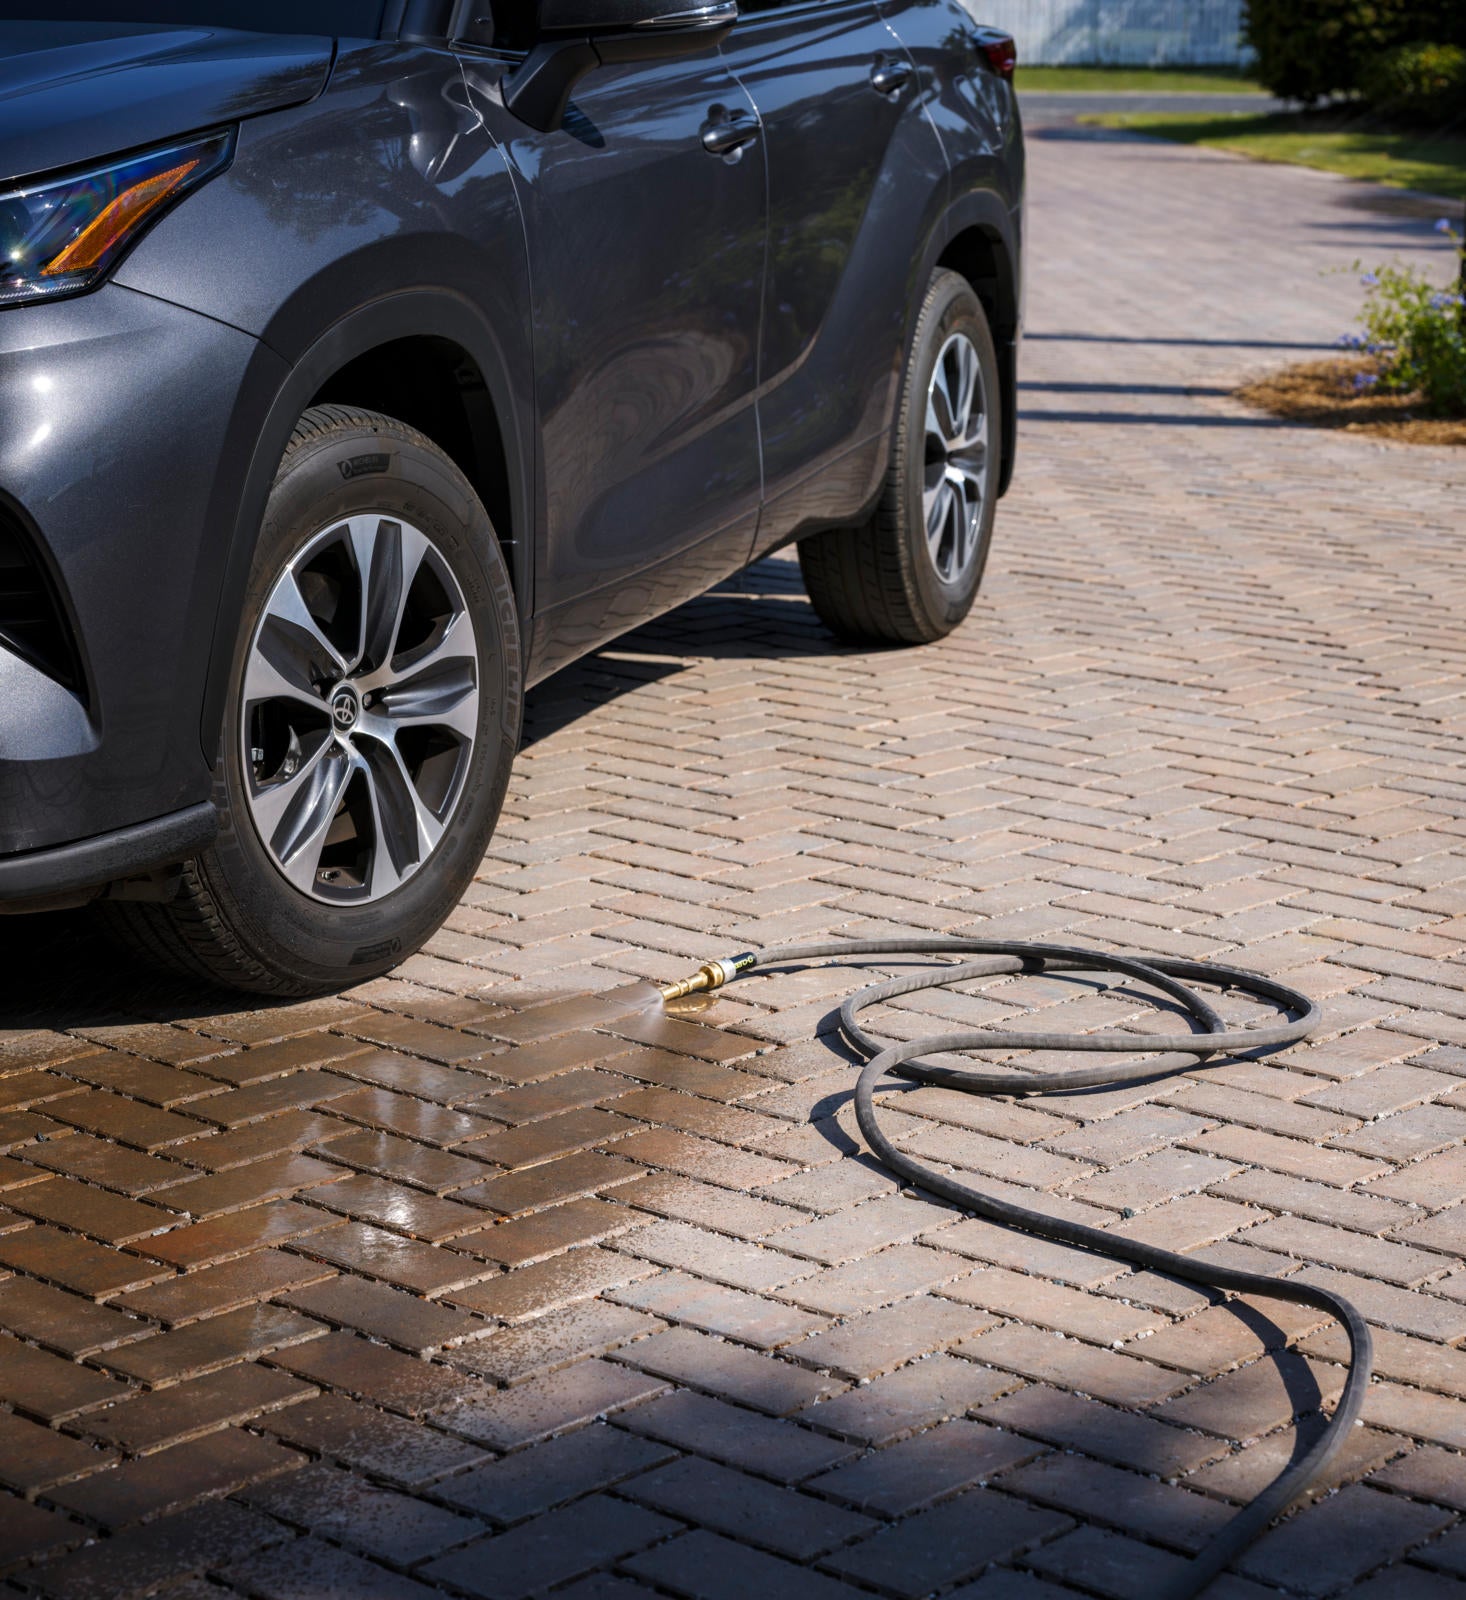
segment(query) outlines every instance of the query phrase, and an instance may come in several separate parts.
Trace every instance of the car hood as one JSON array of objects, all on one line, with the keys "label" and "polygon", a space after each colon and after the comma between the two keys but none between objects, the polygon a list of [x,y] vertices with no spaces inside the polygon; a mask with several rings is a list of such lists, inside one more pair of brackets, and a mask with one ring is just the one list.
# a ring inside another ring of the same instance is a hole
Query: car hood
[{"label": "car hood", "polygon": [[334,42],[327,38],[268,35],[213,28],[92,22],[4,21],[0,21],[0,182],[83,163],[311,99],[322,90],[330,71]]}]

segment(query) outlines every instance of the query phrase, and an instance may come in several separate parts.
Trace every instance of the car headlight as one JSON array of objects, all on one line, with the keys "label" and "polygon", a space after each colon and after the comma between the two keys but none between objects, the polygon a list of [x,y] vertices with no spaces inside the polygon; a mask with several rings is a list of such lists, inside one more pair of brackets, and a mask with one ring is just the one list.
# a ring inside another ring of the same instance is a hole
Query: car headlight
[{"label": "car headlight", "polygon": [[227,166],[234,145],[231,130],[122,158],[84,170],[0,189],[0,306],[31,303],[80,292],[96,284],[152,221],[174,202]]}]

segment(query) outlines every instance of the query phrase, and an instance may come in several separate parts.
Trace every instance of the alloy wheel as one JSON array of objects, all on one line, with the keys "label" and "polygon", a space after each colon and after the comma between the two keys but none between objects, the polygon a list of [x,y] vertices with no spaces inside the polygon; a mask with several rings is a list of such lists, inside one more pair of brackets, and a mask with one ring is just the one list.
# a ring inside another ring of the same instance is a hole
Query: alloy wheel
[{"label": "alloy wheel", "polygon": [[925,450],[922,507],[927,548],[938,578],[948,585],[964,581],[978,557],[979,529],[987,490],[988,412],[977,348],[964,332],[952,333],[941,347],[929,385],[925,416]]},{"label": "alloy wheel", "polygon": [[396,517],[371,512],[349,516],[316,536],[288,565],[269,594],[246,657],[240,704],[244,783],[251,822],[275,866],[296,889],[318,901],[361,904],[381,900],[423,867],[447,829],[470,768],[478,725],[478,653],[474,627],[460,586],[442,552],[424,532]]}]

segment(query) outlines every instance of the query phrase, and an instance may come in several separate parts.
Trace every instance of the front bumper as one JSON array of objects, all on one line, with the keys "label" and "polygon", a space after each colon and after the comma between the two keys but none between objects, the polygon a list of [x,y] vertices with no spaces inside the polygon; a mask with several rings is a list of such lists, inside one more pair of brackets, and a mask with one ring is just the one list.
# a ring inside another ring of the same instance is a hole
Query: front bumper
[{"label": "front bumper", "polygon": [[109,284],[76,300],[0,311],[0,505],[40,556],[75,645],[76,671],[57,674],[0,641],[0,899],[10,900],[123,875],[188,855],[204,840],[192,824],[157,855],[143,840],[168,837],[172,814],[207,809],[212,767],[200,734],[201,709],[236,498],[221,494],[221,485],[237,481],[254,445],[252,430],[241,425],[240,396],[274,357],[246,333],[136,291]]},{"label": "front bumper", "polygon": [[33,909],[89,897],[88,892],[118,880],[135,877],[189,858],[212,842],[218,831],[218,815],[207,801],[168,816],[60,846],[0,858],[0,913]]}]

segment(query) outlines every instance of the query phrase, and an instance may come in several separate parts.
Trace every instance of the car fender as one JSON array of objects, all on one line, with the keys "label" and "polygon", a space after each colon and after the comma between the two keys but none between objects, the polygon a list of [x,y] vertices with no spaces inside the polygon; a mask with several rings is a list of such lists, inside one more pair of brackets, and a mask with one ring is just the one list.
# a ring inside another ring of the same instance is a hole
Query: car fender
[{"label": "car fender", "polygon": [[[451,340],[467,351],[483,376],[500,427],[508,471],[513,524],[517,534],[532,526],[534,499],[524,425],[516,403],[517,387],[500,340],[485,314],[463,295],[440,288],[411,288],[384,295],[338,319],[301,353],[261,406],[253,384],[247,380],[234,421],[255,441],[246,463],[222,472],[216,485],[209,525],[228,527],[227,550],[220,578],[199,732],[206,760],[214,762],[243,600],[273,480],[296,423],[324,382],[349,361],[383,344],[407,337],[439,337]],[[514,548],[517,560],[527,559],[533,542],[521,534]],[[517,592],[527,597],[529,573],[515,573]],[[240,409],[253,409],[253,421],[239,417]]]},{"label": "car fender", "polygon": [[[1000,297],[1010,309],[1011,320],[1007,326],[993,326],[1002,383],[1002,465],[998,493],[1005,493],[1012,478],[1016,449],[1017,425],[1017,353],[1020,340],[1021,264],[1017,217],[1000,194],[990,188],[977,188],[957,195],[939,217],[922,250],[920,283],[925,284],[954,240],[971,229],[979,229],[994,246],[998,264]],[[919,295],[910,307],[906,347],[910,347],[920,309]]]}]

